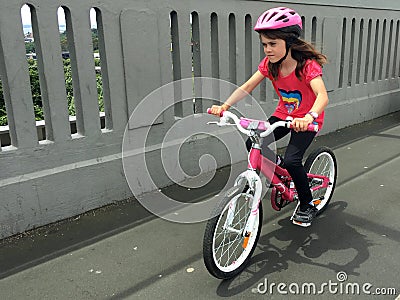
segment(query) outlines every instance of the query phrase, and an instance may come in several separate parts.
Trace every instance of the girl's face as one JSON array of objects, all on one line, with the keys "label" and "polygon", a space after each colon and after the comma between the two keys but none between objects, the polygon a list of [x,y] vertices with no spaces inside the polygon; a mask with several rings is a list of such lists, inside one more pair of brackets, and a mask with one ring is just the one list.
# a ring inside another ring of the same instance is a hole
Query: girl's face
[{"label": "girl's face", "polygon": [[272,39],[265,36],[261,34],[260,37],[261,43],[262,43],[265,55],[266,55],[271,63],[275,63],[285,56],[286,52],[286,44],[284,40],[282,39]]}]

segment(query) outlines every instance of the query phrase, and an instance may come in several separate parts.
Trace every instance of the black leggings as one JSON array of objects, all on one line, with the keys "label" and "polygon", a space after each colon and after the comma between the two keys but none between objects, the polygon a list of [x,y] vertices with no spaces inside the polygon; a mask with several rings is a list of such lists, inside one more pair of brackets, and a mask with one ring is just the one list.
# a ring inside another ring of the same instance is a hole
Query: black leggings
[{"label": "black leggings", "polygon": [[[313,200],[308,181],[307,174],[302,163],[303,157],[305,152],[313,140],[317,132],[306,131],[304,132],[296,132],[287,128],[279,127],[272,134],[264,138],[262,142],[262,155],[273,161],[276,161],[276,154],[268,146],[272,143],[281,139],[289,133],[291,133],[290,139],[284,157],[284,163],[285,167],[291,176],[297,190],[301,206],[304,207]],[[268,119],[271,124],[282,120],[276,117],[272,116]],[[250,150],[251,142],[248,138],[246,142],[247,149]]]}]

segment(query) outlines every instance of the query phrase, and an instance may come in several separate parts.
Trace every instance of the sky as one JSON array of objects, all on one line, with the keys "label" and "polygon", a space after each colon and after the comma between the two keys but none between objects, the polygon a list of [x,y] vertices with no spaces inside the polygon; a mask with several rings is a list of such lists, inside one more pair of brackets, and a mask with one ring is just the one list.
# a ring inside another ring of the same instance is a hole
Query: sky
[{"label": "sky", "polygon": [[[31,25],[31,16],[30,9],[28,5],[24,5],[21,9],[22,24],[25,25]],[[58,10],[58,22],[60,26],[65,26],[65,17],[63,9],[60,7]],[[96,27],[96,14],[94,9],[91,9],[90,13],[91,27]]]}]

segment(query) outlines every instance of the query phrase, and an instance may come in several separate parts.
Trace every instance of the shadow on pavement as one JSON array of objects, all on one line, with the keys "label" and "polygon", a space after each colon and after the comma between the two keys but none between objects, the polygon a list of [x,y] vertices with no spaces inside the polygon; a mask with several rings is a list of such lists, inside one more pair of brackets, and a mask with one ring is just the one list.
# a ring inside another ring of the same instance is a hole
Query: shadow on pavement
[{"label": "shadow on pavement", "polygon": [[[345,213],[347,205],[346,201],[334,201],[326,211],[326,212],[317,218],[312,226],[306,229],[292,225],[288,217],[282,218],[278,221],[279,228],[265,235],[261,236],[257,246],[260,253],[253,256],[249,267],[238,276],[233,279],[221,282],[217,290],[217,294],[222,297],[227,297],[239,294],[256,286],[258,283],[263,282],[267,275],[279,272],[288,269],[290,263],[294,263],[300,265],[310,265],[334,271],[335,273],[343,271],[350,275],[359,275],[356,270],[369,258],[369,252],[368,248],[374,244],[368,240],[366,236],[358,232],[353,228],[352,224],[360,222],[359,218]],[[342,264],[338,264],[331,262],[325,264],[317,262],[319,257],[329,251],[347,250],[352,248],[356,253],[355,257],[350,257],[346,263]],[[273,239],[283,242],[289,242],[287,246],[281,248],[276,246]],[[304,278],[299,278],[299,282],[303,282]],[[369,227],[375,227],[380,225],[374,224]]]}]

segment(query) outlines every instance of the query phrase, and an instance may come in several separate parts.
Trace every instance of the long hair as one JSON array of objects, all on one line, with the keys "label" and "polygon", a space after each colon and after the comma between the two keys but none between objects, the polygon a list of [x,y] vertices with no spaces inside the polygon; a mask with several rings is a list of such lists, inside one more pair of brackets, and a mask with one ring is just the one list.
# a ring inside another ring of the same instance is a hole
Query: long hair
[{"label": "long hair", "polygon": [[[291,57],[297,61],[297,65],[295,71],[296,77],[301,81],[301,74],[307,60],[312,59],[322,66],[323,64],[327,63],[327,57],[323,54],[316,50],[313,45],[303,40],[298,38],[296,34],[292,33],[283,32],[279,30],[264,30],[258,32],[262,35],[270,39],[283,39],[286,43],[286,47],[289,47],[291,50]],[[268,68],[270,76],[276,81],[278,77],[280,64],[268,62]]]}]

